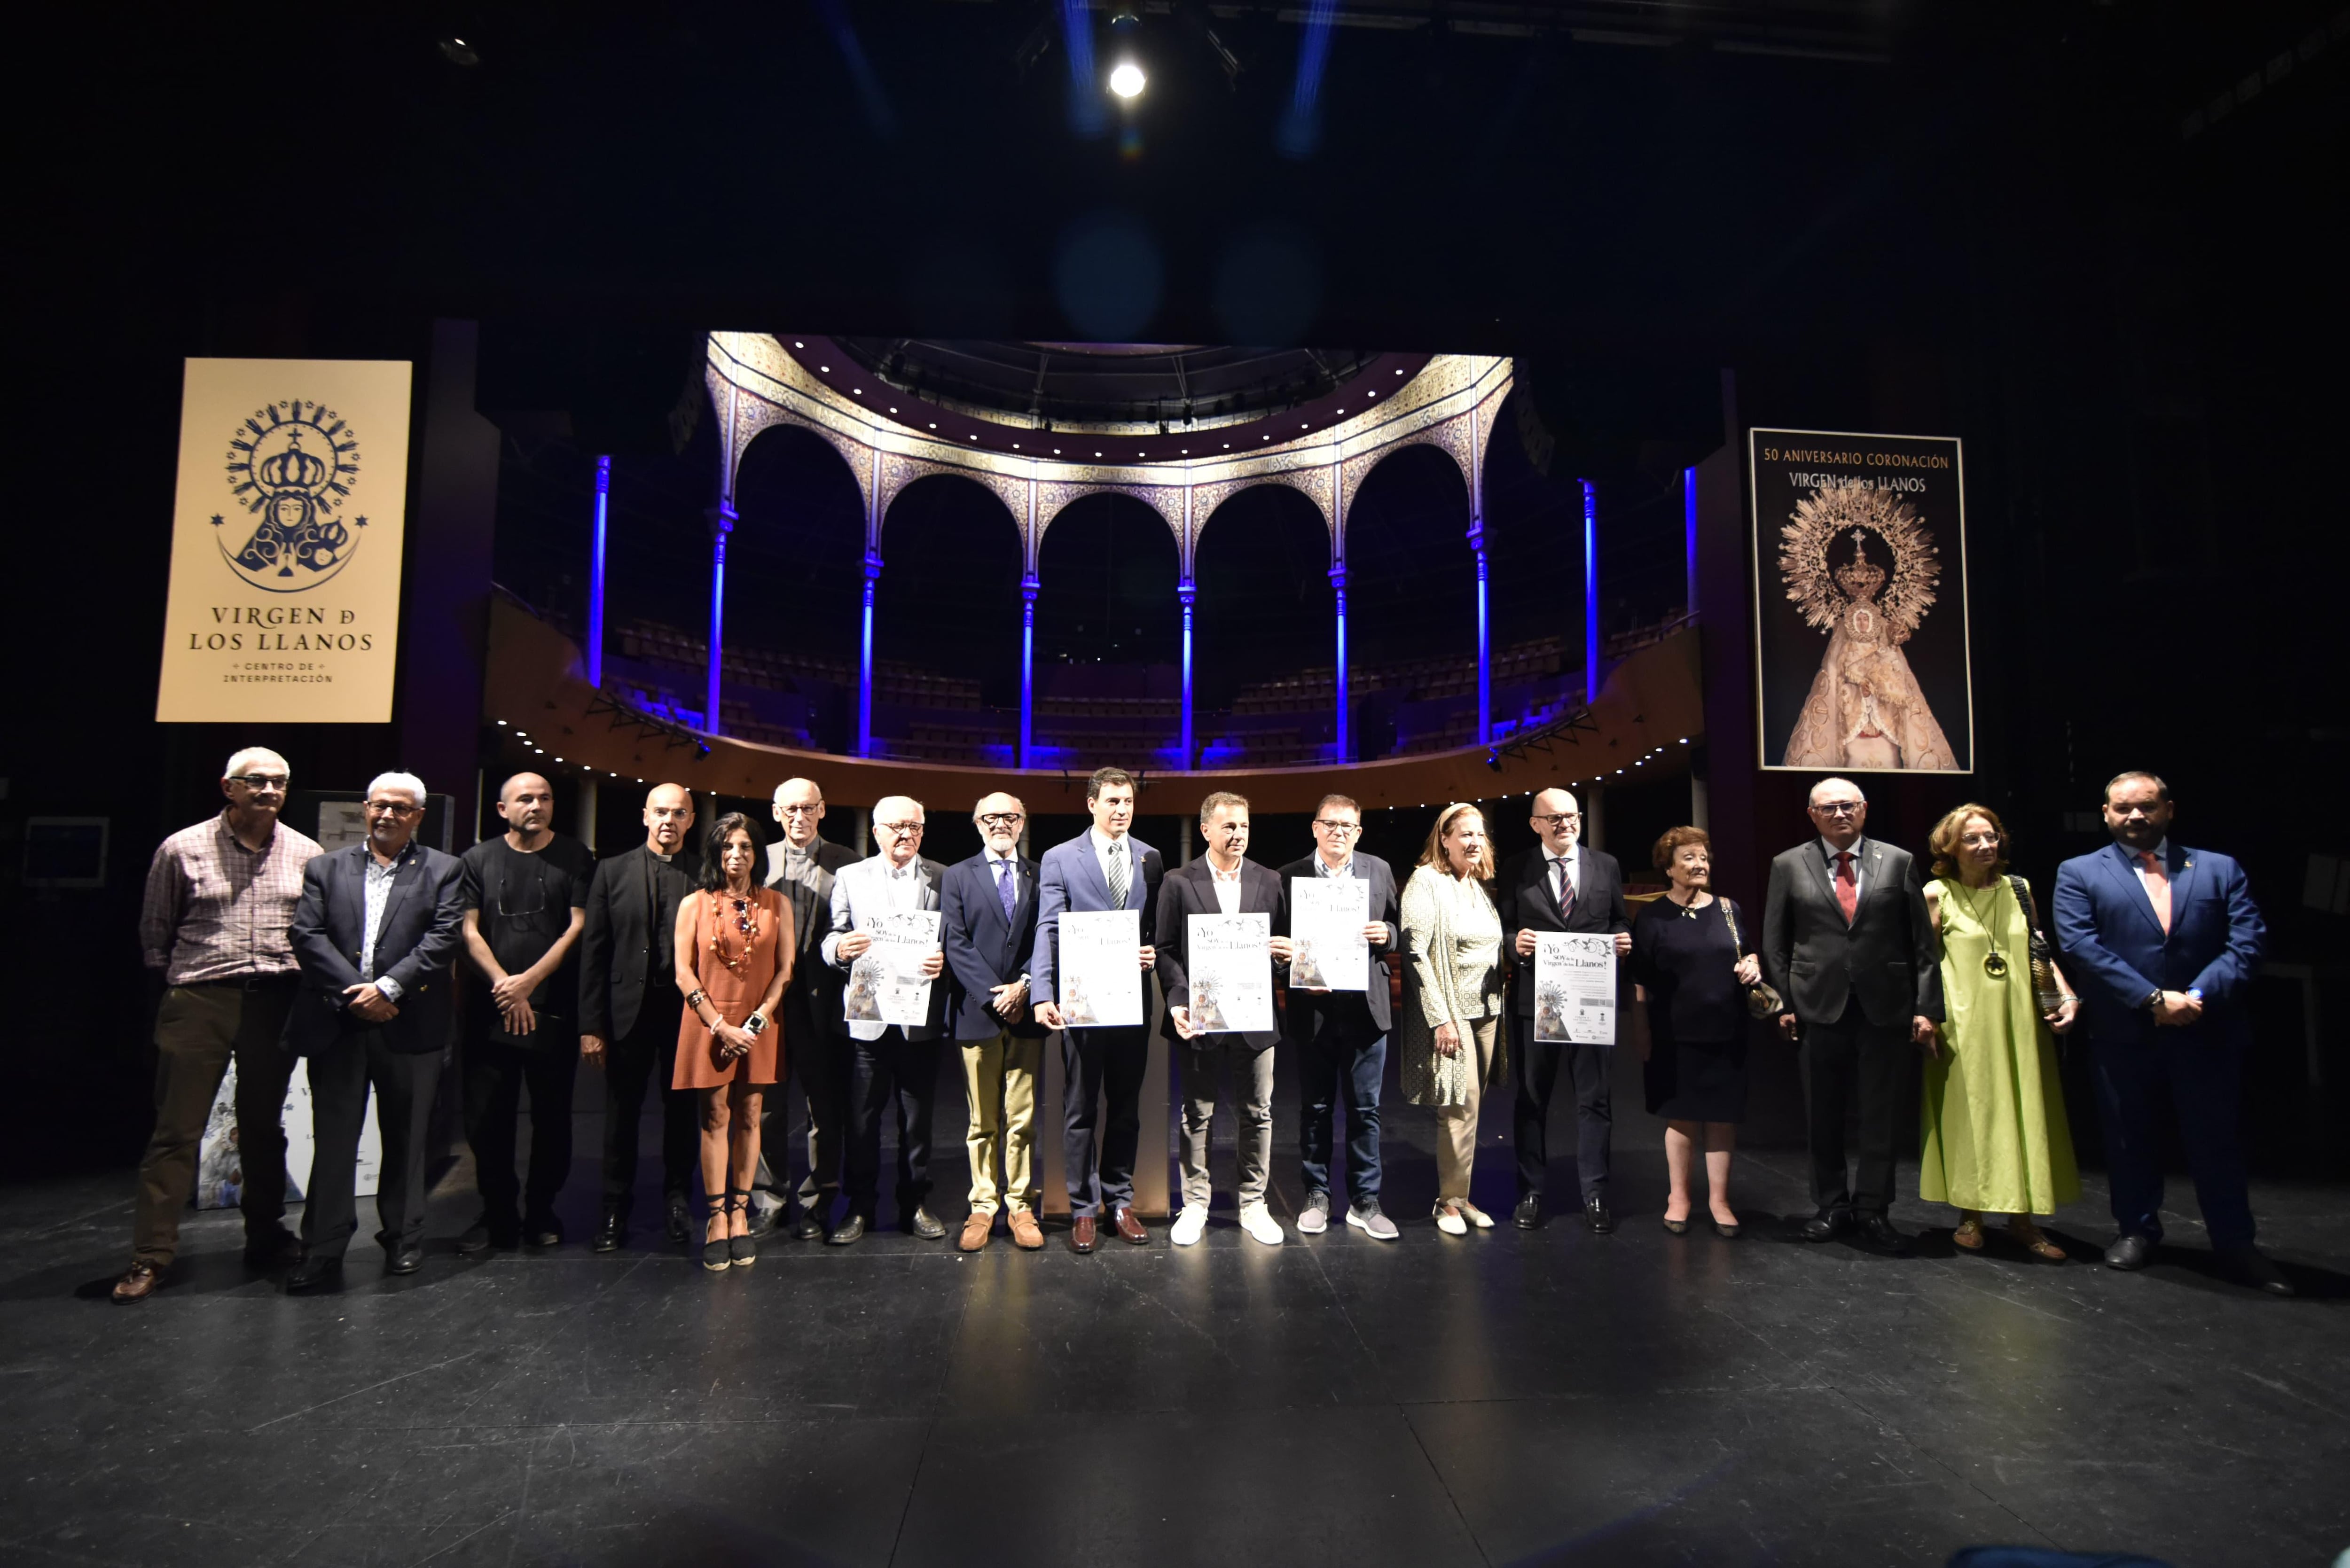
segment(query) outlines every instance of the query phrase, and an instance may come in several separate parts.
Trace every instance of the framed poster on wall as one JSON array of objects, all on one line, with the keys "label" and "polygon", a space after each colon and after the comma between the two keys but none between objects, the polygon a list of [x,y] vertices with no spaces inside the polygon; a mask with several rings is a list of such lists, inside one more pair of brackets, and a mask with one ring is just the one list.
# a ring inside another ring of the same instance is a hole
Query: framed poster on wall
[{"label": "framed poster on wall", "polygon": [[1957,438],[1757,429],[1750,431],[1760,766],[1819,773],[1971,772],[1973,742],[1961,449]]}]

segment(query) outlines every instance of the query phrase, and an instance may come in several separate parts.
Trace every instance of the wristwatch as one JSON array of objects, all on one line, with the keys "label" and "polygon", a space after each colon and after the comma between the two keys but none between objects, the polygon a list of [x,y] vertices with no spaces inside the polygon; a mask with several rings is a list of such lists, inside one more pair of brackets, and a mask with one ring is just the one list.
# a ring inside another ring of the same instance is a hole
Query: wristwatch
[{"label": "wristwatch", "polygon": [[2158,1008],[2162,1002],[2164,993],[2159,988],[2149,993],[2141,1004],[2142,1008],[2150,1012]]},{"label": "wristwatch", "polygon": [[767,1025],[768,1020],[759,1012],[754,1012],[748,1018],[743,1027],[747,1033],[754,1037],[761,1033]]}]

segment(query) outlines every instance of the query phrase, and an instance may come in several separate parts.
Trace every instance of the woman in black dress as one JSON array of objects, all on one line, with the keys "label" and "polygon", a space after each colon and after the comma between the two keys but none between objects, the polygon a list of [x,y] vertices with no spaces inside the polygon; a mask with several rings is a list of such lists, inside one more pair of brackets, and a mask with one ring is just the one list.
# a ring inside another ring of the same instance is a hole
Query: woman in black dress
[{"label": "woman in black dress", "polygon": [[1667,1120],[1666,1146],[1670,1189],[1663,1225],[1677,1235],[1688,1230],[1693,1149],[1703,1146],[1712,1224],[1723,1237],[1736,1237],[1741,1227],[1729,1201],[1729,1176],[1737,1123],[1742,1119],[1746,1096],[1747,989],[1760,980],[1759,961],[1746,942],[1745,920],[1734,904],[1710,892],[1710,839],[1704,831],[1690,826],[1670,828],[1655,845],[1651,860],[1669,877],[1669,890],[1642,909],[1632,929],[1631,973],[1645,991],[1650,1027],[1643,1067],[1647,1108]]}]

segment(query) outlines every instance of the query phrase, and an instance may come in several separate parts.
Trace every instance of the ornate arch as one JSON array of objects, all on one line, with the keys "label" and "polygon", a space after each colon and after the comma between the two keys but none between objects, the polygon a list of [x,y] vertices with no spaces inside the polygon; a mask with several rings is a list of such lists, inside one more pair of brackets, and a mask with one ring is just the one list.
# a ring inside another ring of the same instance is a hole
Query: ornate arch
[{"label": "ornate arch", "polygon": [[1360,458],[1352,459],[1342,465],[1343,504],[1338,519],[1343,529],[1351,519],[1355,497],[1371,472],[1404,450],[1417,445],[1435,448],[1449,456],[1462,480],[1473,510],[1477,488],[1467,459],[1470,444],[1466,418],[1446,421],[1411,432]]},{"label": "ornate arch", "polygon": [[1027,481],[946,463],[924,462],[892,453],[884,453],[881,462],[881,488],[878,512],[877,542],[885,541],[889,510],[903,493],[917,482],[934,477],[959,479],[977,484],[1000,501],[1021,545],[1025,566]]},{"label": "ornate arch", "polygon": [[1187,558],[1184,520],[1184,499],[1187,484],[1149,484],[1111,479],[1083,479],[1042,481],[1035,485],[1037,515],[1035,547],[1041,559],[1041,545],[1053,522],[1072,504],[1090,494],[1111,493],[1128,495],[1152,508],[1167,524],[1179,552],[1179,562]]},{"label": "ornate arch", "polygon": [[[866,515],[873,515],[874,497],[872,449],[750,391],[735,389],[731,447],[726,459],[725,492],[731,500],[743,462],[753,441],[772,428],[787,427],[805,431],[825,442],[842,459],[855,481]],[[722,383],[712,389],[722,409],[728,390]]]}]

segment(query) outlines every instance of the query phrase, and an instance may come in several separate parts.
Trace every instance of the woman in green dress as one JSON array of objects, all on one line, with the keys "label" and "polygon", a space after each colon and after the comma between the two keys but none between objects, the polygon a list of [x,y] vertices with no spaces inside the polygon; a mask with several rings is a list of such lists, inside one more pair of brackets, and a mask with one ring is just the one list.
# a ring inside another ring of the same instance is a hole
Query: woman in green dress
[{"label": "woman in green dress", "polygon": [[2061,1002],[2043,1017],[2030,964],[2030,940],[2034,922],[2027,883],[2007,875],[2007,836],[1998,815],[1986,806],[1970,804],[1950,812],[1929,836],[1934,877],[1923,892],[1941,944],[1940,970],[1946,1012],[1924,1070],[1921,1199],[1951,1203],[1961,1210],[1952,1241],[1976,1252],[1985,1248],[1984,1213],[2006,1213],[2011,1236],[2037,1258],[2061,1263],[2066,1255],[2033,1220],[2079,1197],[2078,1175],[2063,1099],[2054,1036],[2072,1028],[2078,1001],[2059,971],[2054,974]]}]

